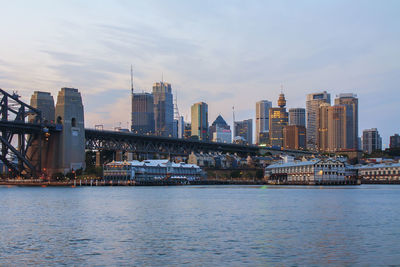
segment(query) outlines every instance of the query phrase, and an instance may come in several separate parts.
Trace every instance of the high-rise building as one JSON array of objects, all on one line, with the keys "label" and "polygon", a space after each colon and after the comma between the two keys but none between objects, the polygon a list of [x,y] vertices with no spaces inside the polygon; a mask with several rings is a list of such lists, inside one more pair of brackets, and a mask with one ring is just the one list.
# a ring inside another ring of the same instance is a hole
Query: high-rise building
[{"label": "high-rise building", "polygon": [[176,121],[178,122],[177,125],[177,138],[181,138],[180,139],[184,138],[184,133],[185,127],[184,118],[183,116],[179,116],[178,120]]},{"label": "high-rise building", "polygon": [[154,99],[152,94],[148,93],[132,93],[132,106],[131,108],[132,112],[131,131],[138,134],[154,134],[155,127],[154,114]]},{"label": "high-rise building", "polygon": [[400,138],[399,134],[394,134],[396,135],[390,136],[390,143],[389,147],[392,149],[393,148],[400,148]]},{"label": "high-rise building", "polygon": [[328,151],[336,152],[347,148],[346,143],[347,145],[347,139],[346,141],[347,136],[346,121],[347,118],[346,113],[346,106],[341,105],[339,106],[335,105],[335,106],[328,107],[328,134],[327,132],[328,138]]},{"label": "high-rise building", "polygon": [[273,146],[283,147],[284,146],[284,142],[283,129],[287,124],[288,126],[288,114],[285,107],[286,105],[286,101],[283,93],[281,93],[278,100],[278,106],[280,107],[270,108],[269,111],[269,133],[270,145]]},{"label": "high-rise building", "polygon": [[248,120],[239,121],[235,121],[234,124],[234,129],[235,137],[239,137],[243,138],[246,143],[251,144],[252,144],[252,135],[253,137],[252,128],[253,128],[252,119],[246,119]]},{"label": "high-rise building", "polygon": [[168,136],[172,137],[173,135],[174,116],[173,103],[173,99],[171,85],[168,83],[162,82],[158,82],[153,84],[154,108],[155,131],[156,135],[163,136]]},{"label": "high-rise building", "polygon": [[335,100],[335,105],[342,105],[346,106],[346,149],[358,149],[358,99],[355,94],[349,93],[351,94],[340,94]]},{"label": "high-rise building", "polygon": [[377,129],[375,128],[371,128],[373,129],[367,129],[363,131],[362,141],[363,145],[363,149],[362,149],[364,153],[370,154],[374,151],[383,149],[382,148],[382,140]]},{"label": "high-rise building", "polygon": [[297,149],[295,150],[301,149],[305,149],[306,147],[306,129],[304,126],[296,125],[286,125],[283,129],[284,142],[284,146],[282,146],[286,149]]},{"label": "high-rise building", "polygon": [[[209,128],[209,132],[210,140],[211,138],[213,142],[214,140],[215,142],[214,133],[217,132],[217,127],[219,130],[219,134],[221,135],[227,136],[228,132],[230,135],[230,141],[225,143],[230,143],[232,138],[231,134],[231,130],[229,125],[226,122],[221,115],[218,115],[216,119],[214,121]],[[227,131],[222,131],[225,130]],[[218,142],[220,142],[219,140]],[[217,138],[218,140],[218,137]]]},{"label": "high-rise building", "polygon": [[289,125],[306,126],[305,121],[305,114],[306,112],[304,108],[293,108],[289,109]]},{"label": "high-rise building", "polygon": [[191,106],[191,135],[194,136],[198,136],[199,140],[207,141],[209,139],[208,132],[208,106],[207,104],[203,102],[198,102],[200,103],[196,103]]},{"label": "high-rise building", "polygon": [[317,148],[321,151],[328,151],[328,113],[330,107],[331,107],[329,103],[324,103],[320,105],[317,117],[318,132],[317,139]]},{"label": "high-rise building", "polygon": [[256,144],[261,144],[262,142],[260,141],[264,141],[266,140],[261,140],[265,135],[265,134],[269,132],[269,110],[272,106],[272,102],[267,100],[263,100],[256,102]]},{"label": "high-rise building", "polygon": [[215,130],[213,133],[212,137],[212,141],[215,142],[227,143],[231,143],[232,138],[232,134],[230,129],[229,128],[221,127],[217,125],[216,124]]},{"label": "high-rise building", "polygon": [[325,91],[324,92],[309,94],[307,96],[306,106],[307,120],[307,148],[313,150],[317,150],[317,140],[318,132],[317,117],[319,110],[320,105],[324,103],[331,104],[330,94]]},{"label": "high-rise building", "polygon": [[184,139],[188,139],[191,138],[191,123],[184,123]]}]

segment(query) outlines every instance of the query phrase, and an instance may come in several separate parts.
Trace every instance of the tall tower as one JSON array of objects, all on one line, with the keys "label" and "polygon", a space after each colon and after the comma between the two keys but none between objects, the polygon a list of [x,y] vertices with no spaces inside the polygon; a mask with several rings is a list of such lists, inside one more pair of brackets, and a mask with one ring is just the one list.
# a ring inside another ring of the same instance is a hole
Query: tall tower
[{"label": "tall tower", "polygon": [[324,92],[308,94],[306,103],[307,123],[307,149],[317,150],[318,125],[317,124],[319,108],[321,104],[326,103],[331,104],[330,94],[325,91]]},{"label": "tall tower", "polygon": [[269,110],[272,106],[272,102],[267,100],[263,100],[256,102],[256,144],[260,144],[260,135],[264,134],[268,132],[269,132]]},{"label": "tall tower", "polygon": [[349,93],[351,94],[340,94],[335,100],[335,105],[342,105],[346,106],[346,149],[358,149],[358,99],[355,94]]},{"label": "tall tower", "polygon": [[57,141],[58,145],[54,148],[55,150],[54,164],[55,172],[59,172],[66,173],[70,171],[85,168],[85,139],[84,116],[84,110],[81,95],[78,89],[70,88],[62,88],[58,95],[55,111],[56,122],[62,125],[62,131],[59,135]]},{"label": "tall tower", "polygon": [[381,138],[377,129],[378,128],[374,128],[370,129],[367,129],[363,131],[363,136],[362,140],[363,146],[363,152],[366,153],[370,154],[374,151],[383,149],[382,148],[382,138]]},{"label": "tall tower", "polygon": [[254,143],[252,141],[253,131],[252,133],[253,125],[253,120],[251,119],[246,119],[248,120],[239,121],[235,121],[234,126],[234,130],[235,134],[234,139],[237,137],[242,137],[245,142],[249,144],[250,144]]},{"label": "tall tower", "polygon": [[198,102],[200,103],[196,103],[191,106],[191,135],[194,136],[198,136],[199,140],[207,141],[209,139],[208,132],[208,106],[207,104],[203,102]]},{"label": "tall tower", "polygon": [[173,133],[173,123],[174,119],[173,108],[173,98],[172,93],[171,84],[161,81],[153,84],[154,108],[155,127],[155,131],[157,135],[162,136],[168,136],[172,137]]},{"label": "tall tower", "polygon": [[283,147],[284,145],[284,138],[283,131],[285,126],[288,125],[288,114],[285,107],[286,105],[286,100],[283,93],[281,93],[278,100],[278,105],[279,107],[269,109],[269,131],[270,145],[273,146]]}]

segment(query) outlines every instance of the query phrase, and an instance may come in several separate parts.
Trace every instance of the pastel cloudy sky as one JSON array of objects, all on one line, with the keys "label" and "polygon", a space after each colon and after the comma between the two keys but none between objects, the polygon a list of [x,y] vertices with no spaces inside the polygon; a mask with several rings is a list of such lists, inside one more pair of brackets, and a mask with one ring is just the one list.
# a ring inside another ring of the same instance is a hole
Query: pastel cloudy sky
[{"label": "pastel cloudy sky", "polygon": [[237,119],[253,118],[255,113],[255,102],[262,99],[272,100],[275,106],[282,83],[289,107],[305,107],[306,94],[326,90],[331,93],[333,98],[340,93],[352,92],[358,95],[360,103],[360,135],[363,129],[376,127],[384,137],[384,144],[388,144],[388,136],[399,132],[400,68],[400,1],[395,0],[373,1],[206,1],[162,1],[1,1],[0,32],[0,87],[7,90],[17,90],[27,101],[34,90],[49,91],[55,96],[60,87],[75,87],[82,91],[86,113],[85,123],[88,128],[101,123],[110,128],[121,125],[125,127],[130,119],[130,64],[134,65],[135,89],[139,91],[150,91],[153,83],[160,80],[163,72],[165,81],[170,82],[177,93],[180,112],[189,118],[190,104],[203,100],[208,103],[210,122],[220,113],[231,125],[232,117],[231,106],[235,106]]}]

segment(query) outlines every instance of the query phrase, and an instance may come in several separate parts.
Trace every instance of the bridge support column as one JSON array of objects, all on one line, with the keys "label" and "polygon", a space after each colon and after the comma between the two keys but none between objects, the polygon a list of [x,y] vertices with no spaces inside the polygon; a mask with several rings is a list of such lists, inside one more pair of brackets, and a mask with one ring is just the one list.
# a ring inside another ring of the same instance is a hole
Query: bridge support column
[{"label": "bridge support column", "polygon": [[50,149],[55,149],[54,157],[55,165],[55,172],[67,173],[73,170],[81,169],[85,169],[85,139],[84,116],[84,110],[81,95],[78,89],[70,88],[62,88],[58,94],[57,103],[55,111],[55,118],[56,122],[62,124],[63,129],[58,138],[56,146]]}]

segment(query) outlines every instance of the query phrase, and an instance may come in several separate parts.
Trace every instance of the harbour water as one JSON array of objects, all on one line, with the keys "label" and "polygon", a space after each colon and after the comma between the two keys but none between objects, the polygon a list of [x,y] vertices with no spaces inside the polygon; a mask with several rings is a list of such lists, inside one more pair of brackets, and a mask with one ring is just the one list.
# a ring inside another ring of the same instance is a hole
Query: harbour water
[{"label": "harbour water", "polygon": [[362,185],[341,187],[267,186],[199,186],[150,187],[0,187],[0,265],[20,266],[25,265],[100,265],[136,265],[154,266],[177,265],[213,266],[218,265],[251,266],[280,265],[379,265],[400,264],[400,185]]}]

